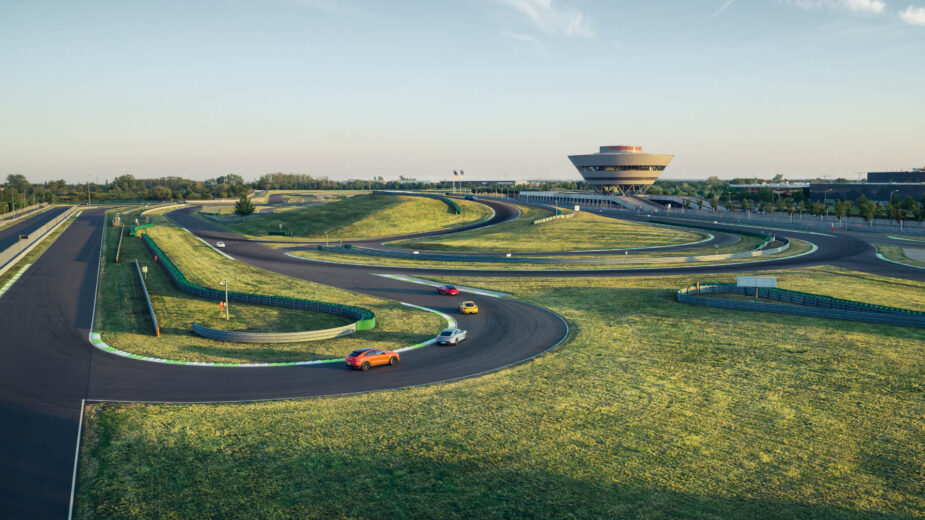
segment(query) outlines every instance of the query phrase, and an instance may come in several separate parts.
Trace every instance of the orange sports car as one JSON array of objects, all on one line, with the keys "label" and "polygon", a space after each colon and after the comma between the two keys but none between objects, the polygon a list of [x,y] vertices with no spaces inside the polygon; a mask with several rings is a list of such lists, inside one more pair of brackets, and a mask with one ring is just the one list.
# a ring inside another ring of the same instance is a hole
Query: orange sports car
[{"label": "orange sports car", "polygon": [[359,369],[365,371],[374,366],[385,365],[395,365],[399,362],[400,358],[399,354],[393,351],[385,351],[373,348],[365,348],[352,351],[345,359],[345,365],[349,368]]}]

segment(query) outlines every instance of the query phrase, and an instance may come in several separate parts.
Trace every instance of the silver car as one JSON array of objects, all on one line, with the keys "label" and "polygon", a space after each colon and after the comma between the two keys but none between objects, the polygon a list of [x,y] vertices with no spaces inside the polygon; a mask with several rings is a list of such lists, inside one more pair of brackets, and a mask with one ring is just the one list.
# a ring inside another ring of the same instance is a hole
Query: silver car
[{"label": "silver car", "polygon": [[456,345],[461,341],[467,339],[468,335],[467,331],[455,328],[447,328],[440,333],[436,339],[438,344]]}]

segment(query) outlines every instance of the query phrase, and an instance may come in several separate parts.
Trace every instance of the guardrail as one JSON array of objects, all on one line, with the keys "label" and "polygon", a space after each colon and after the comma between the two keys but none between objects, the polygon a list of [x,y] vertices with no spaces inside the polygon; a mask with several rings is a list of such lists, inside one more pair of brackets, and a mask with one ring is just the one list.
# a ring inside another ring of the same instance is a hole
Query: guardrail
[{"label": "guardrail", "polygon": [[159,328],[155,313],[151,302],[142,271],[137,259],[135,259],[135,264],[138,276],[153,325],[156,338],[159,337]]},{"label": "guardrail", "polygon": [[36,212],[41,209],[49,206],[49,203],[41,203],[23,208],[18,210],[0,214],[0,225],[12,221],[17,220]]},{"label": "guardrail", "polygon": [[22,253],[34,245],[43,238],[52,229],[79,210],[77,206],[72,206],[70,209],[64,212],[39,228],[29,233],[27,238],[21,239],[0,253],[0,274]]},{"label": "guardrail", "polygon": [[548,217],[537,219],[532,221],[532,224],[536,225],[556,220],[562,219],[566,219],[571,218],[577,215],[577,212],[570,213],[564,214],[561,213]]},{"label": "guardrail", "polygon": [[[757,311],[877,323],[925,328],[925,312],[858,302],[813,294],[775,288],[740,287],[735,284],[715,283],[717,284],[697,284],[677,291],[678,302],[728,309]],[[790,304],[766,303],[726,299],[700,295],[702,294],[738,294],[752,297],[757,293],[758,298],[770,299],[785,302]]]},{"label": "guardrail", "polygon": [[[249,293],[227,292],[227,300],[244,303],[288,308],[327,313],[347,317],[358,321],[350,325],[357,331],[373,329],[376,325],[374,313],[370,310],[354,306],[294,298],[270,296]],[[191,283],[147,234],[141,234],[142,238],[156,257],[155,261],[161,264],[174,284],[179,290],[198,297],[215,300],[224,300],[226,293],[220,290],[207,288]],[[334,332],[345,328],[341,327],[334,329],[326,329],[326,331],[309,331],[313,332],[326,332],[332,335],[326,337],[335,337],[342,334]]]},{"label": "guardrail", "polygon": [[120,235],[116,253],[115,258],[115,263],[118,263],[120,255],[122,242],[123,242],[124,234],[124,225],[120,227]]}]

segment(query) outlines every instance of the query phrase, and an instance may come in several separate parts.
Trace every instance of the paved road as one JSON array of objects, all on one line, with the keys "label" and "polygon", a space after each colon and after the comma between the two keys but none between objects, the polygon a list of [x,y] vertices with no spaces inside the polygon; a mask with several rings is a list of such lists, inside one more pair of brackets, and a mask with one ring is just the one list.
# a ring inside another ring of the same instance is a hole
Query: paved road
[{"label": "paved road", "polygon": [[[399,366],[360,374],[329,364],[302,367],[234,368],[180,366],[143,362],[115,356],[95,349],[86,341],[91,325],[103,221],[102,208],[84,212],[0,300],[0,425],[0,518],[65,518],[67,514],[81,400],[120,401],[220,401],[291,398],[377,390],[442,381],[497,369],[535,356],[555,346],[568,333],[564,322],[546,310],[512,300],[479,298],[482,315],[458,317],[462,327],[470,331],[471,339],[459,347],[429,347],[405,353]],[[452,312],[458,299],[439,296],[430,288],[375,276],[371,272],[410,272],[403,269],[377,269],[301,261],[258,243],[244,241],[181,210],[170,214],[172,218],[206,240],[225,240],[228,253],[243,262],[290,276]],[[810,239],[820,245],[820,251],[803,257],[759,264],[675,269],[669,273],[729,272],[767,267],[782,268],[834,263],[862,271],[921,280],[925,273],[876,260],[868,243],[849,237],[823,237],[788,231],[787,236]],[[537,272],[513,271],[454,271],[427,269],[413,272],[426,275],[535,276],[629,276],[665,274],[664,270]]]},{"label": "paved road", "polygon": [[31,217],[26,218],[6,228],[0,230],[0,251],[2,251],[19,241],[20,234],[28,234],[34,231],[64,212],[69,208],[67,207],[54,207]]},{"label": "paved road", "polygon": [[[494,370],[539,355],[566,337],[566,323],[550,312],[521,302],[488,298],[479,301],[484,310],[482,315],[458,317],[460,326],[470,331],[470,339],[458,347],[428,347],[404,353],[398,367],[360,373],[330,364],[297,367],[243,368],[192,367],[150,363],[115,356],[93,348],[88,341],[93,305],[103,217],[101,209],[83,213],[0,300],[0,327],[4,340],[0,352],[0,458],[0,518],[66,518],[81,399],[108,401],[221,401],[292,398],[367,391],[437,382]],[[432,289],[353,271],[318,272],[298,267],[313,273],[305,278],[449,312],[453,312],[458,299],[438,296]],[[291,258],[279,255],[284,261],[297,265]]]}]

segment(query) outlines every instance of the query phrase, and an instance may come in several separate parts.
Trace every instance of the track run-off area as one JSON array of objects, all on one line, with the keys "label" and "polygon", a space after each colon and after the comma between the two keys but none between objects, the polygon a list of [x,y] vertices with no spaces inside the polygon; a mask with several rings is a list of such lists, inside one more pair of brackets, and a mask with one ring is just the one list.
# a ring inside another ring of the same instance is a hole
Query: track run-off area
[{"label": "track run-off area", "polygon": [[[368,392],[443,382],[488,373],[526,361],[558,346],[569,337],[569,324],[551,311],[509,298],[481,297],[479,317],[453,316],[470,337],[462,349],[427,347],[405,352],[398,367],[364,373],[348,371],[339,363],[276,367],[208,367],[154,363],[117,356],[94,347],[89,341],[94,319],[105,208],[84,210],[68,228],[19,278],[0,299],[0,394],[0,518],[67,518],[71,509],[83,407],[86,402],[217,402],[286,399]],[[205,242],[225,241],[224,252],[239,262],[295,278],[450,313],[456,303],[436,294],[432,287],[403,280],[404,275],[438,280],[444,276],[515,277],[607,277],[723,273],[829,265],[895,278],[925,281],[925,271],[878,259],[868,236],[837,232],[822,234],[776,229],[778,235],[812,242],[818,249],[802,256],[736,264],[689,267],[544,271],[393,268],[335,264],[287,256],[285,251],[244,239],[193,216],[194,207],[169,212],[168,217]],[[516,207],[498,201],[483,201],[494,210],[494,216],[480,226],[497,224],[517,217]],[[11,235],[42,223],[28,219],[6,233]],[[388,238],[392,240],[449,233],[458,229]],[[710,224],[731,234],[743,230],[736,226]],[[32,218],[53,218],[54,209]],[[660,218],[690,224],[689,220]]]}]

